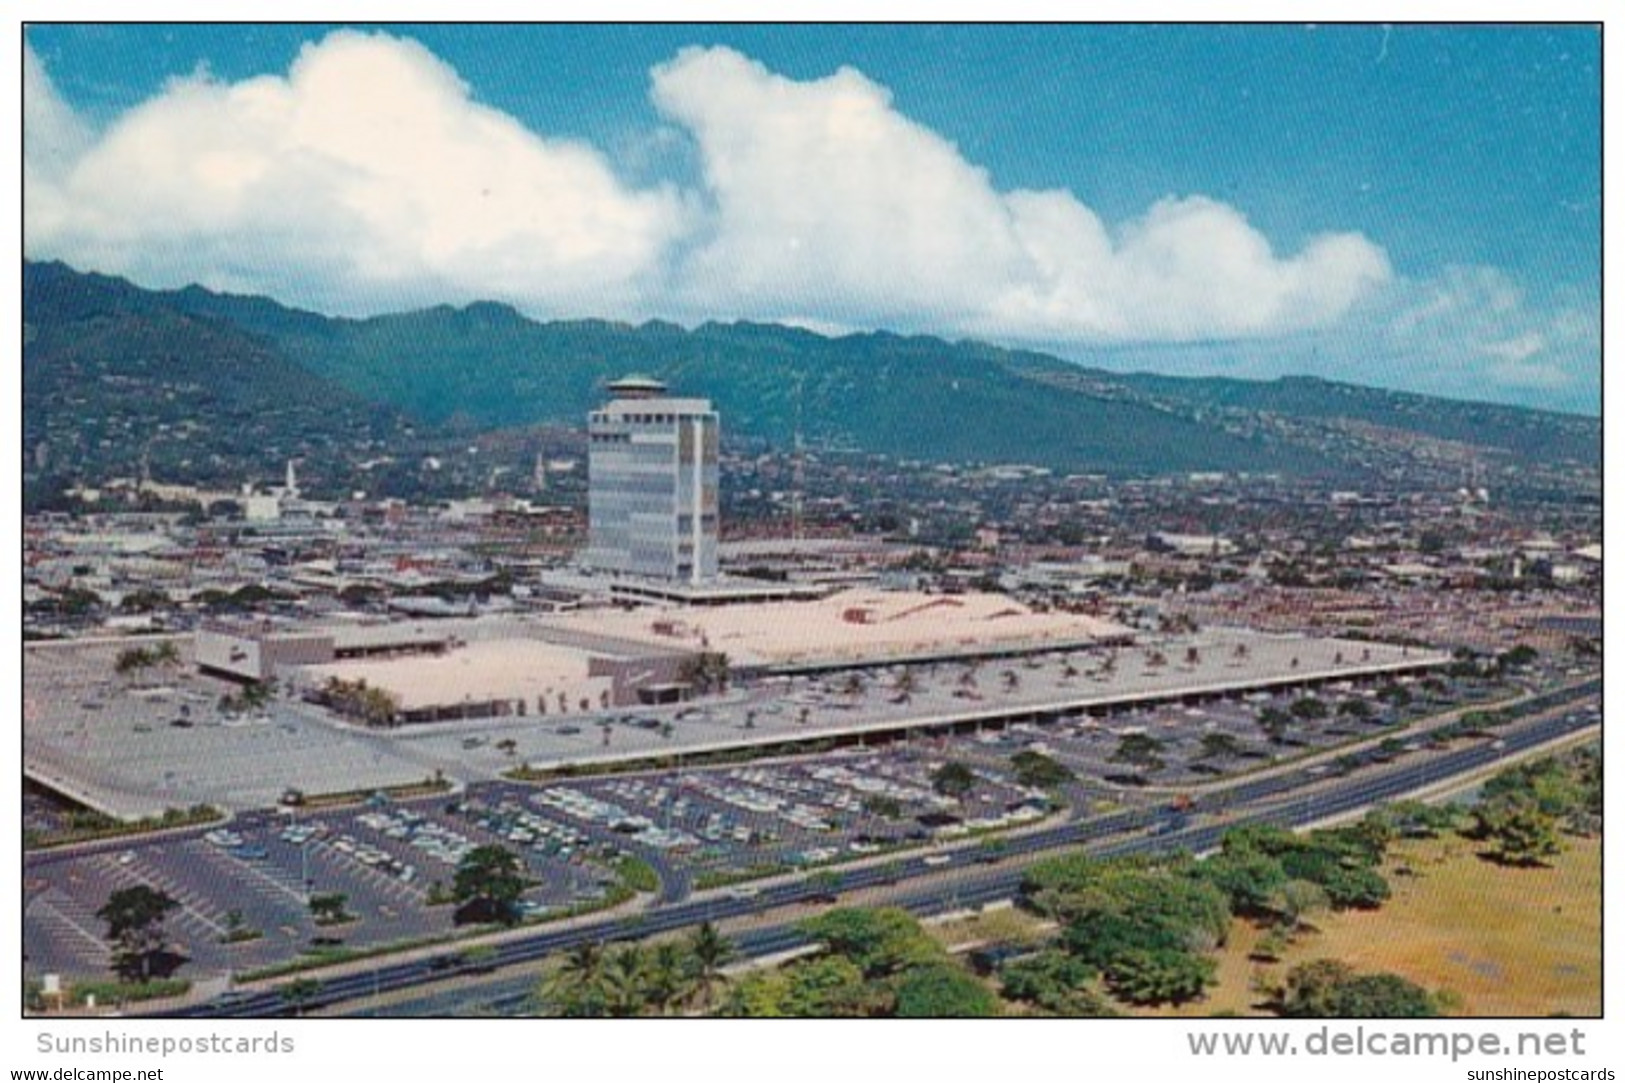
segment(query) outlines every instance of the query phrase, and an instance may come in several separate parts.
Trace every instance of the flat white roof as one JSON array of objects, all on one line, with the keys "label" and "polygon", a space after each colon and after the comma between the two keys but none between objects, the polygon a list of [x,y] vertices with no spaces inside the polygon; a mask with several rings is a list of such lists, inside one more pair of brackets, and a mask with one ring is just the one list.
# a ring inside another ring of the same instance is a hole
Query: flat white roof
[{"label": "flat white roof", "polygon": [[589,652],[566,646],[528,638],[474,642],[437,656],[342,661],[299,668],[305,682],[319,687],[329,676],[351,681],[363,678],[369,686],[385,689],[397,696],[402,710],[415,710],[503,699],[525,699],[533,705],[538,696],[565,694],[573,711],[580,697],[592,698],[596,707],[599,694],[611,686],[608,678],[588,677]]},{"label": "flat white roof", "polygon": [[625,612],[592,611],[558,617],[547,623],[671,647],[725,652],[735,664],[791,664],[963,650],[993,649],[1110,638],[1128,634],[1131,630],[1111,622],[1079,614],[1039,611],[999,594],[936,595],[914,592],[850,589],[821,599],[709,607],[676,607]]}]

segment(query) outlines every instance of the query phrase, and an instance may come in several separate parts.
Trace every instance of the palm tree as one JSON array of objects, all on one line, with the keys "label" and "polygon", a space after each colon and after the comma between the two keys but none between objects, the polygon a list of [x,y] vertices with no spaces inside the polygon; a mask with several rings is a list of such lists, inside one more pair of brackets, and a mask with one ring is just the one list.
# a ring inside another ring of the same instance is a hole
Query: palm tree
[{"label": "palm tree", "polygon": [[691,992],[692,980],[692,966],[690,957],[682,944],[674,941],[664,941],[655,945],[646,958],[647,1005],[657,1014],[666,1015],[683,1002]]},{"label": "palm tree", "polygon": [[608,1014],[615,1017],[630,1017],[640,1014],[647,1001],[645,962],[642,950],[634,944],[618,947],[606,960],[604,982]]},{"label": "palm tree", "polygon": [[735,948],[731,941],[721,935],[712,923],[705,922],[689,937],[688,950],[693,963],[693,981],[702,1007],[708,1007],[712,1000],[715,987],[721,977],[721,969],[735,955]]},{"label": "palm tree", "polygon": [[605,981],[603,945],[596,941],[585,941],[570,949],[559,967],[542,987],[542,999],[554,1014],[569,1016],[596,1016],[605,1014]]}]

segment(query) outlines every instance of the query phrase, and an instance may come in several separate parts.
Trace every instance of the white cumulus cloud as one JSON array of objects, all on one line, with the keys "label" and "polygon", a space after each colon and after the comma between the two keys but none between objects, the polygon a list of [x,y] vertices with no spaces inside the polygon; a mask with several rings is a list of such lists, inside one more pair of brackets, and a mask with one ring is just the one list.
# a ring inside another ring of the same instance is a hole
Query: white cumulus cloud
[{"label": "white cumulus cloud", "polygon": [[850,68],[820,80],[794,82],[727,48],[695,48],[654,69],[654,101],[667,117],[693,134],[703,167],[705,196],[713,208],[708,234],[687,257],[680,279],[692,305],[732,305],[764,317],[816,298],[838,319],[952,329],[1010,337],[1102,341],[1171,341],[1272,335],[1333,322],[1391,275],[1384,251],[1357,233],[1316,237],[1297,254],[1282,257],[1237,209],[1201,196],[1162,199],[1140,218],[1113,229],[1067,191],[997,191],[986,171],[967,161],[952,143],[896,111],[886,90]]},{"label": "white cumulus cloud", "polygon": [[41,74],[24,90],[32,99],[25,130],[27,247],[31,256],[63,258],[158,285],[197,280],[221,287],[257,289],[333,311],[484,296],[527,302],[529,307],[623,305],[635,298],[635,285],[685,227],[681,200],[673,190],[630,191],[591,146],[540,138],[507,115],[477,103],[457,74],[418,44],[383,35],[337,32],[303,50],[286,77],[261,77],[226,86],[201,75],[172,82],[154,98],[125,114],[89,145],[62,151],[73,122]]},{"label": "white cumulus cloud", "polygon": [[533,314],[785,319],[808,326],[897,328],[1057,345],[1265,340],[1333,325],[1394,281],[1384,250],[1358,233],[1327,233],[1282,253],[1234,207],[1201,195],[1168,196],[1131,221],[1108,223],[1068,191],[1003,191],[949,140],[899,112],[885,88],[849,67],[823,79],[791,80],[728,48],[688,49],[652,70],[650,94],[665,123],[654,135],[690,141],[698,175],[642,189],[622,180],[599,148],[546,136],[477,101],[460,76],[416,41],[340,30],[305,48],[287,73],[227,83],[200,74],[178,79],[98,132],[90,132],[62,102],[37,58],[25,49],[25,247],[32,258],[56,258],[160,287],[190,282],[269,295],[324,311],[360,313],[481,297],[512,301]]}]

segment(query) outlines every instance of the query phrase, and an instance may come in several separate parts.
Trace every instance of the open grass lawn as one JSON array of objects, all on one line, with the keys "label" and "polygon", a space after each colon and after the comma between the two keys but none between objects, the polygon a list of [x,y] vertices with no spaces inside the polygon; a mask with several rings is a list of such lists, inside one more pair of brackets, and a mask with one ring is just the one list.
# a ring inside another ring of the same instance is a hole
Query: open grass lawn
[{"label": "open grass lawn", "polygon": [[1036,944],[1055,933],[1055,926],[1036,916],[1013,907],[992,908],[973,916],[945,922],[934,922],[925,926],[926,932],[950,951],[962,950],[984,944],[997,943]]},{"label": "open grass lawn", "polygon": [[1219,983],[1205,1000],[1173,1009],[1134,1012],[1138,1014],[1203,1016],[1218,1012],[1265,1015],[1249,985],[1259,973],[1278,981],[1294,964],[1322,957],[1341,959],[1363,972],[1391,971],[1434,991],[1447,988],[1460,998],[1451,1014],[1463,1016],[1597,1016],[1601,1010],[1601,889],[1600,840],[1565,838],[1567,851],[1546,868],[1505,868],[1478,857],[1479,844],[1453,837],[1394,845],[1384,869],[1395,894],[1381,910],[1370,913],[1323,913],[1312,918],[1320,930],[1302,935],[1277,964],[1258,964],[1246,957],[1262,933],[1239,921],[1219,959]]}]

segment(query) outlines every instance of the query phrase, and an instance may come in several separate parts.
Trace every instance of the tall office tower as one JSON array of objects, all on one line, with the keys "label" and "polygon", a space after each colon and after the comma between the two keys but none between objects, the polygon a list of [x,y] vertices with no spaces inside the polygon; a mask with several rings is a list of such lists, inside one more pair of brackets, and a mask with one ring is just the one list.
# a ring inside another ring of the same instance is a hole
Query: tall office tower
[{"label": "tall office tower", "polygon": [[708,400],[667,397],[665,384],[647,377],[629,376],[609,385],[612,401],[589,415],[589,545],[585,562],[603,571],[695,584],[717,577],[719,417]]}]

